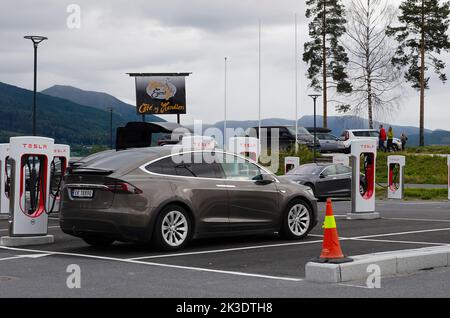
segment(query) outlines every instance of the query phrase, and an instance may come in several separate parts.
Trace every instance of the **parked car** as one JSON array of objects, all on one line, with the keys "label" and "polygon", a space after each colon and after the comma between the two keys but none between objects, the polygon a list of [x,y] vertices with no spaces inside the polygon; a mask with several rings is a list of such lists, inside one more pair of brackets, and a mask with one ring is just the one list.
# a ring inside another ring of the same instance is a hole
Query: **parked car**
[{"label": "parked car", "polygon": [[278,232],[287,239],[303,239],[317,223],[317,202],[309,188],[276,176],[261,166],[243,157],[221,151],[183,151],[177,155],[174,151],[177,146],[167,146],[124,150],[97,157],[72,168],[65,177],[60,214],[60,225],[63,232],[78,237],[95,246],[108,246],[116,240],[121,241],[150,242],[158,249],[168,251],[181,249],[192,239],[211,236],[235,235]]},{"label": "parked car", "polygon": [[[344,152],[344,147],[343,143],[340,138],[332,134],[330,129],[322,128],[316,128],[316,136],[318,139],[320,144],[321,152],[324,153],[339,153]],[[313,135],[314,135],[314,128],[305,128]]]},{"label": "parked car", "polygon": [[[331,197],[340,198],[351,197],[351,192],[352,168],[348,166],[338,164],[322,163],[318,163],[314,164],[305,164],[289,172],[285,177],[297,183],[311,188],[317,199],[326,199]],[[362,175],[360,187],[360,191],[363,195],[365,191],[365,179]]]},{"label": "parked car", "polygon": [[[280,149],[285,150],[292,149],[295,145],[296,140],[298,144],[305,145],[312,150],[314,147],[314,136],[310,133],[303,127],[299,127],[296,135],[296,131],[295,126],[262,126],[261,131],[262,136],[261,141],[263,148],[265,145],[269,148],[271,148],[272,134],[273,130],[278,130],[279,134],[279,143]],[[259,138],[259,127],[254,127],[247,130],[246,136],[252,137]],[[320,151],[320,143],[317,138],[315,145],[317,151]]]},{"label": "parked car", "polygon": [[[379,131],[375,130],[367,129],[357,129],[353,130],[345,130],[342,134],[341,138],[343,147],[345,153],[351,153],[351,142],[356,139],[376,139],[378,142],[379,136]],[[402,144],[400,139],[394,137],[393,143],[394,151],[398,151],[402,150]]]}]

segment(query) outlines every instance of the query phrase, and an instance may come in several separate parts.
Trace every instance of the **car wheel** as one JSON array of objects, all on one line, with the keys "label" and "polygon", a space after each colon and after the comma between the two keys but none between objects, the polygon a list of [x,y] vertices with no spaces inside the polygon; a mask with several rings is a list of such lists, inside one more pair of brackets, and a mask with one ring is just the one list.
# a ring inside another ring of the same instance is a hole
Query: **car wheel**
[{"label": "car wheel", "polygon": [[399,152],[400,150],[398,146],[399,145],[394,144],[393,146],[394,152]]},{"label": "car wheel", "polygon": [[285,212],[283,216],[283,220],[282,229],[281,233],[284,238],[292,240],[296,240],[301,239],[307,236],[310,230],[312,222],[312,213],[311,209],[308,204],[304,201],[300,199],[296,199],[289,205]]},{"label": "car wheel", "polygon": [[113,239],[100,236],[86,236],[82,238],[87,244],[88,244],[95,247],[107,247],[113,244],[115,240]]},{"label": "car wheel", "polygon": [[155,227],[153,237],[153,246],[159,250],[168,251],[175,251],[183,248],[189,241],[191,237],[191,222],[188,213],[182,207],[175,205],[170,205],[163,209],[163,210],[158,217]]}]

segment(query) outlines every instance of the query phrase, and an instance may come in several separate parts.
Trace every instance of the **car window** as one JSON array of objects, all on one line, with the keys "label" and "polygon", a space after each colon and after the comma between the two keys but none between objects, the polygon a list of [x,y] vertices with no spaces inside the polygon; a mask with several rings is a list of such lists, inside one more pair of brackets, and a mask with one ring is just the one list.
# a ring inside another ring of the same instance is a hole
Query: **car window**
[{"label": "car window", "polygon": [[370,137],[369,131],[354,131],[353,133],[355,137]]},{"label": "car window", "polygon": [[369,133],[371,137],[379,137],[379,132],[377,131],[370,131]]},{"label": "car window", "polygon": [[343,165],[338,165],[336,166],[337,172],[337,174],[348,174],[352,172],[352,169],[350,167]]},{"label": "car window", "polygon": [[315,165],[304,165],[300,166],[295,169],[287,173],[290,175],[307,175],[311,174],[312,175],[316,175],[318,174],[322,171],[322,167],[319,167]]},{"label": "car window", "polygon": [[326,177],[335,175],[339,174],[337,172],[336,165],[332,165],[328,167],[321,173]]},{"label": "car window", "polygon": [[221,164],[220,164],[223,170],[226,179],[233,180],[241,180],[245,181],[250,180],[254,180],[263,173],[261,169],[256,165],[242,158],[226,154],[225,154]]},{"label": "car window", "polygon": [[147,166],[146,165],[146,170],[153,173],[169,175],[177,175],[174,162],[173,161],[172,157],[168,157],[155,162]]},{"label": "car window", "polygon": [[186,157],[184,156],[179,158],[169,157],[158,161],[147,166],[146,169],[151,172],[161,174],[175,176],[195,177],[204,178],[224,178],[221,170],[217,163],[211,163],[205,162],[204,158],[201,153],[194,153]]}]

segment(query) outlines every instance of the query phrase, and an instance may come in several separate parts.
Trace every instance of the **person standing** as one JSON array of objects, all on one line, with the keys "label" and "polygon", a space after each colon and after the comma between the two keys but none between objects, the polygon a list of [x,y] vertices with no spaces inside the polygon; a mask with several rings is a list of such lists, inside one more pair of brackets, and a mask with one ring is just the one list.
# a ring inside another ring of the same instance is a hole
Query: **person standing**
[{"label": "person standing", "polygon": [[384,125],[380,125],[379,138],[379,150],[382,151],[386,152],[385,142],[386,140],[386,132],[383,126]]},{"label": "person standing", "polygon": [[387,135],[387,152],[394,151],[393,146],[393,142],[394,134],[392,126],[391,128],[390,126]]},{"label": "person standing", "polygon": [[402,151],[405,151],[406,149],[406,144],[408,140],[408,138],[406,134],[404,133],[403,132],[401,136],[400,140],[401,138],[402,147]]}]

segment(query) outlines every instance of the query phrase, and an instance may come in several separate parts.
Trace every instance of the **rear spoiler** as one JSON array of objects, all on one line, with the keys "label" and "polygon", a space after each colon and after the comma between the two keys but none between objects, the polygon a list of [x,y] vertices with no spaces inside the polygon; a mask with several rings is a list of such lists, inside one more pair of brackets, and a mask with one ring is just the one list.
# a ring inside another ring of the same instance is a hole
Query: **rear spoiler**
[{"label": "rear spoiler", "polygon": [[96,168],[82,167],[78,167],[74,166],[76,167],[71,167],[68,169],[68,173],[72,175],[109,175],[113,173],[115,172],[112,170],[102,169]]}]

